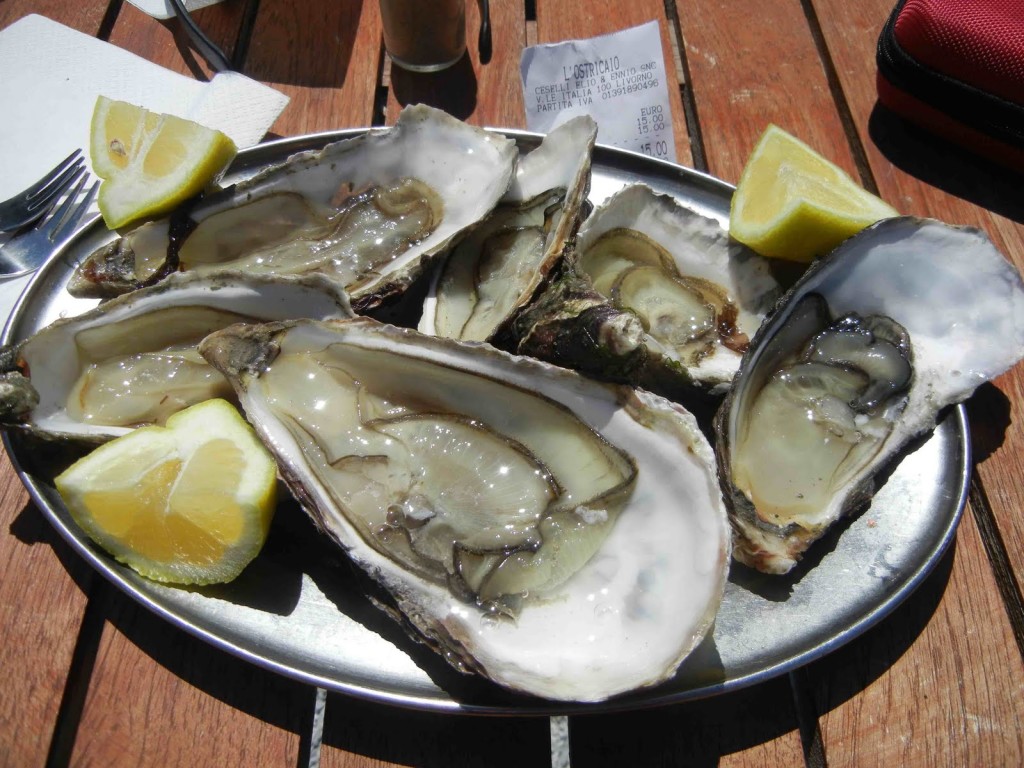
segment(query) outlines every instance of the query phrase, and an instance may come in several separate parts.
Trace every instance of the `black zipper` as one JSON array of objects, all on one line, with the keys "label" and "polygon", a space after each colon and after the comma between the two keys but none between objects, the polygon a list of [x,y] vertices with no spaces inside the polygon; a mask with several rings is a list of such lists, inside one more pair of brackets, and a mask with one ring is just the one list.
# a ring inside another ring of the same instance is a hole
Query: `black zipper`
[{"label": "black zipper", "polygon": [[894,86],[968,126],[1009,144],[1024,148],[1024,107],[982,90],[944,74],[927,68],[907,53],[898,43],[895,36],[896,21],[907,0],[900,0],[888,19],[879,38],[876,57],[880,74]]}]

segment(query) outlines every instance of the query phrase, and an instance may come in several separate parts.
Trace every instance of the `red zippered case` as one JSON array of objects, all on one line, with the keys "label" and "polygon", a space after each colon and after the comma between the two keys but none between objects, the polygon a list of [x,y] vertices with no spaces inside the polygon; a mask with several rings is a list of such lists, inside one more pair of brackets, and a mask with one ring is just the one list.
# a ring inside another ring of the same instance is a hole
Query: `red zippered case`
[{"label": "red zippered case", "polygon": [[901,0],[892,12],[880,36],[877,51],[877,85],[879,101],[895,113],[970,150],[1024,172],[1024,2],[1020,0]]}]

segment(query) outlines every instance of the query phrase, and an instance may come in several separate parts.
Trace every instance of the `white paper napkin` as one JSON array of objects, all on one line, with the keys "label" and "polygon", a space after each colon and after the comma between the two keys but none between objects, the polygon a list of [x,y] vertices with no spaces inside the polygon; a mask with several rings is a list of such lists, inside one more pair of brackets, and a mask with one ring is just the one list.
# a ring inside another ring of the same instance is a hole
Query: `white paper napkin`
[{"label": "white paper napkin", "polygon": [[[159,19],[166,19],[176,15],[172,5],[166,0],[127,0],[133,5],[149,15]],[[191,11],[221,2],[223,0],[184,0],[184,4],[187,10]]]},{"label": "white paper napkin", "polygon": [[[130,102],[155,111],[174,114],[223,131],[241,148],[260,142],[288,102],[288,96],[235,72],[217,74],[210,82],[202,82],[170,71],[131,53],[40,16],[31,14],[0,32],[0,200],[7,199],[33,183],[77,147],[88,153],[90,117],[98,94]],[[0,280],[0,323],[2,327],[29,277]]]}]

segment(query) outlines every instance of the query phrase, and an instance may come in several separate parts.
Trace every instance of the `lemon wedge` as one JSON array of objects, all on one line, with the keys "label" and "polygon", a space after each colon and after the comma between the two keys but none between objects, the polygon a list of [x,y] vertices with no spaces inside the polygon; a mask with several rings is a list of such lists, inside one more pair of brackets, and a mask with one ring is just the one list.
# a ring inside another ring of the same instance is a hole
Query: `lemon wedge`
[{"label": "lemon wedge", "polygon": [[161,215],[200,192],[224,170],[237,153],[237,148],[231,139],[221,132],[175,116],[155,113],[138,106],[100,96],[95,104],[90,131],[90,152],[93,169],[102,180],[98,199],[100,211],[108,227],[115,229],[140,219]]},{"label": "lemon wedge", "polygon": [[75,521],[103,549],[148,579],[178,584],[206,584],[232,581],[258,553],[266,540],[276,501],[276,469],[273,459],[235,408],[224,400],[208,400],[170,416],[165,427],[145,426],[103,445],[75,463],[55,479],[56,487]]},{"label": "lemon wedge", "polygon": [[897,211],[879,198],[866,191],[846,173],[802,142],[775,125],[769,125],[760,138],[747,161],[732,200],[730,218],[730,235],[764,256],[805,262],[829,252],[842,241],[879,220],[899,215]]}]

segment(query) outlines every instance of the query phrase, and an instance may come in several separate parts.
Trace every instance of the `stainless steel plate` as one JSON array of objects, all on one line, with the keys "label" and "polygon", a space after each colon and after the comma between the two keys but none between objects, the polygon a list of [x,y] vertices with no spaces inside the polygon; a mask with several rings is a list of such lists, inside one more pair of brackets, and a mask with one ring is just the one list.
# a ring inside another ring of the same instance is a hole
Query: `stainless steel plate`
[{"label": "stainless steel plate", "polygon": [[[774,578],[734,565],[713,635],[688,659],[671,682],[599,705],[563,705],[510,694],[487,682],[455,673],[438,656],[410,639],[364,597],[360,579],[293,505],[280,509],[265,550],[234,583],[214,588],[176,589],[145,581],[95,548],[73,522],[53,489],[43,478],[49,467],[23,443],[5,438],[5,444],[35,501],[65,539],[92,565],[126,593],[172,623],[257,665],[336,691],[381,702],[435,711],[504,714],[541,714],[610,711],[675,702],[733,690],[770,678],[821,656],[865,631],[902,601],[923,579],[951,542],[965,502],[970,462],[964,408],[953,410],[929,438],[905,454],[867,511],[816,544],[794,575]],[[600,147],[595,150],[591,199],[596,204],[629,182],[641,181],[726,224],[732,187],[708,176],[629,152]],[[113,236],[97,222],[75,239],[36,276],[17,307],[3,337],[6,343],[26,337],[59,316],[79,313],[96,302],[71,299],[64,289],[76,262]],[[228,181],[234,181],[290,154],[361,133],[347,130],[265,144],[240,153]],[[527,149],[539,141],[533,134],[505,130]],[[40,475],[23,470],[35,465]]]}]

